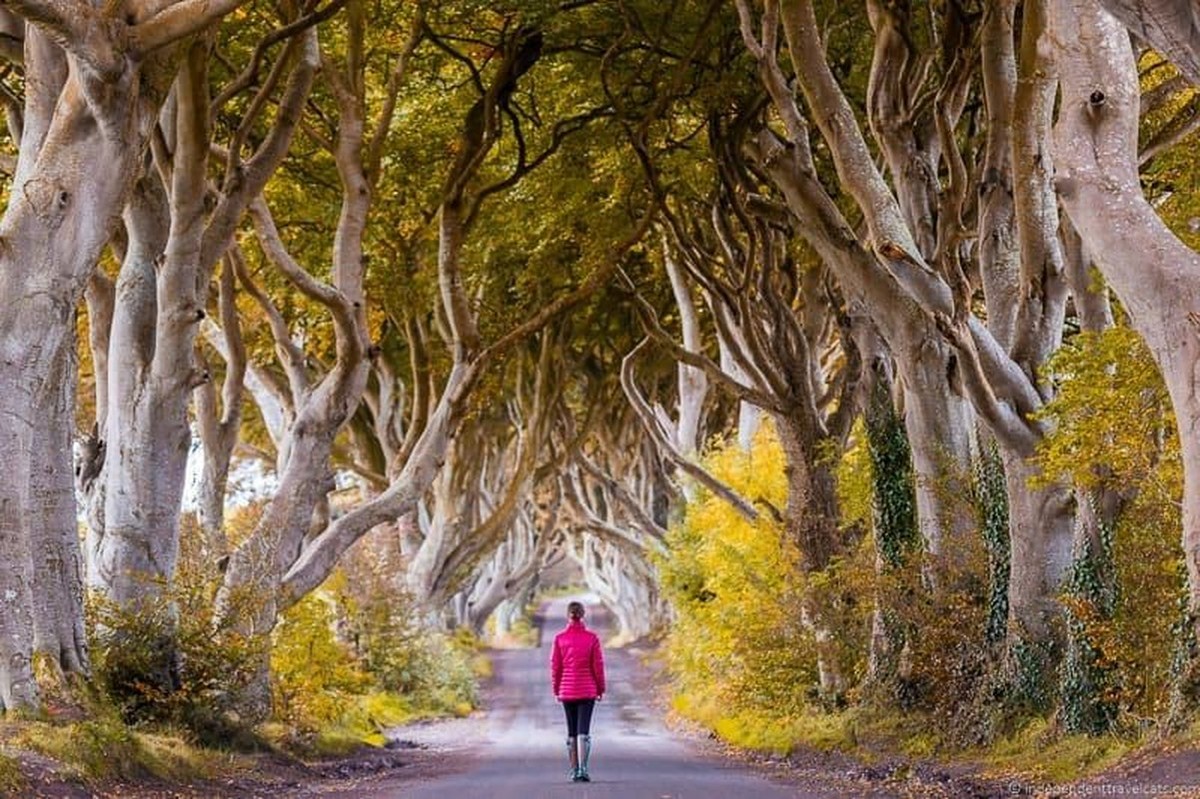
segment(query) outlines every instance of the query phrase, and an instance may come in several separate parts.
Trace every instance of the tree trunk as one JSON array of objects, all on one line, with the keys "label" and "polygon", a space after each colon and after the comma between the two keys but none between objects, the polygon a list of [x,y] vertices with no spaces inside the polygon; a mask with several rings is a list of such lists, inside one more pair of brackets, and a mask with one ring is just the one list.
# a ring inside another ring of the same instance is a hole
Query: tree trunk
[{"label": "tree trunk", "polygon": [[1070,491],[1057,484],[1042,488],[1032,488],[1029,482],[1040,474],[1039,469],[1024,458],[1001,449],[1001,455],[1006,476],[1011,543],[1009,589],[1010,623],[1016,626],[1009,633],[1015,640],[1029,643],[1050,641],[1053,620],[1061,616],[1060,593],[1072,561],[1074,503]]},{"label": "tree trunk", "polygon": [[[0,229],[5,246],[0,254],[0,293],[6,298],[0,313],[0,447],[9,459],[7,477],[0,486],[0,574],[0,702],[6,709],[35,705],[38,695],[30,669],[34,625],[32,614],[33,571],[29,495],[34,457],[36,419],[46,406],[47,376],[63,373],[56,366],[73,340],[74,312],[103,246],[108,242],[140,149],[136,125],[141,107],[127,99],[132,77],[126,70],[110,88],[110,101],[127,106],[123,113],[97,123],[75,73],[66,86],[34,165],[17,170],[28,178],[13,185]],[[70,470],[70,451],[64,448],[58,455],[64,460],[53,469]],[[21,164],[28,163],[24,149]]]},{"label": "tree trunk", "polygon": [[988,328],[1006,350],[1016,337],[1017,314],[1020,306],[1020,268],[1016,224],[1012,170],[1012,138],[1014,103],[1017,81],[1017,66],[1014,35],[1016,0],[996,0],[985,4],[981,38],[982,76],[988,123],[983,178],[980,184],[979,229],[980,233],[979,268],[987,311]]},{"label": "tree trunk", "polygon": [[32,462],[29,502],[34,584],[34,651],[48,656],[50,665],[63,672],[88,675],[90,668],[83,618],[83,571],[82,554],[77,527],[73,476],[70,469],[76,374],[74,349],[64,347],[52,373],[48,376],[45,403],[39,411],[39,441],[31,448]]},{"label": "tree trunk", "polygon": [[1066,277],[1070,289],[1075,312],[1081,330],[1088,332],[1100,332],[1113,326],[1114,320],[1108,289],[1099,273],[1093,267],[1094,259],[1068,217],[1061,218],[1061,235],[1063,243]]},{"label": "tree trunk", "polygon": [[[211,434],[201,433],[203,463],[197,480],[196,501],[196,511],[204,542],[206,559],[210,561],[216,561],[228,554],[228,543],[224,528],[226,496],[234,443],[236,442],[237,427],[224,428],[221,420],[216,418],[215,392],[211,391],[211,383],[206,383],[196,389],[195,409],[197,417],[203,417],[204,421],[198,420],[198,425],[202,431],[207,425]],[[240,422],[240,410],[225,419]],[[227,437],[221,434],[225,429],[234,434]],[[199,364],[202,368],[206,365],[200,360]]]},{"label": "tree trunk", "polygon": [[[1114,527],[1106,518],[1112,509],[1104,507],[1106,499],[1116,499],[1111,494],[1094,496],[1081,489],[1077,491],[1078,507],[1076,518],[1072,569],[1066,588],[1071,600],[1066,611],[1068,639],[1061,669],[1060,694],[1060,715],[1067,733],[1097,735],[1109,732],[1117,718],[1119,707],[1115,699],[1119,688],[1113,679],[1114,665],[1093,643],[1089,620],[1111,621],[1116,609],[1118,593],[1112,548]],[[1079,605],[1086,609],[1086,615],[1078,612]]]},{"label": "tree trunk", "polygon": [[873,521],[876,558],[876,585],[868,661],[867,683],[881,688],[895,689],[901,654],[906,641],[906,631],[897,616],[903,598],[897,595],[888,578],[898,574],[919,550],[920,542],[910,447],[902,421],[896,414],[891,397],[891,388],[885,375],[877,372],[866,414],[867,443],[872,463],[874,506]]},{"label": "tree trunk", "polygon": [[1062,102],[1055,134],[1059,193],[1072,222],[1130,315],[1133,326],[1143,336],[1167,384],[1178,426],[1184,469],[1182,546],[1187,566],[1189,599],[1194,635],[1200,636],[1200,434],[1200,257],[1175,237],[1143,197],[1139,183],[1137,155],[1140,92],[1135,61],[1127,32],[1092,0],[1052,0],[1051,23],[1061,76]]},{"label": "tree trunk", "polygon": [[450,536],[462,521],[449,515],[462,504],[451,486],[454,474],[456,455],[452,450],[448,459],[450,463],[443,465],[432,488],[433,511],[426,525],[421,525],[423,534],[417,549],[408,564],[405,574],[406,586],[419,604],[428,605],[433,597],[433,586],[454,543]]},{"label": "tree trunk", "polygon": [[85,293],[86,300],[90,350],[95,388],[95,419],[92,431],[80,438],[76,458],[76,492],[82,503],[86,529],[86,541],[84,549],[84,578],[94,570],[91,561],[93,531],[102,533],[104,525],[105,483],[104,473],[109,395],[108,384],[110,343],[116,292],[115,282],[98,268],[92,274]]},{"label": "tree trunk", "polygon": [[[680,363],[678,367],[678,410],[674,445],[685,458],[694,458],[700,449],[704,404],[708,387],[707,378],[703,370]],[[664,261],[679,314],[684,348],[692,352],[701,352],[702,346],[700,326],[690,287],[681,268],[673,256],[668,245],[664,242]],[[684,490],[687,495],[694,491],[693,484],[685,481]]]},{"label": "tree trunk", "polygon": [[[799,547],[802,570],[809,575],[821,575],[844,549],[839,528],[835,476],[823,460],[817,444],[794,420],[775,416],[777,431],[786,460],[787,502],[784,514],[785,535]],[[836,633],[825,607],[831,598],[809,587],[800,612],[802,619],[815,637],[821,696],[828,701],[838,701],[844,693],[848,683],[842,669]]]},{"label": "tree trunk", "polygon": [[[281,476],[277,492],[257,524],[249,546],[243,545],[232,556],[226,572],[220,600],[220,616],[240,618],[239,627],[251,634],[264,634],[273,629],[277,611],[282,611],[278,595],[283,576],[299,557],[318,500],[334,487],[328,465],[336,427],[327,430],[308,423],[302,416],[291,434],[289,465]],[[250,602],[254,611],[245,615],[247,608],[235,606],[239,601]]]},{"label": "tree trunk", "polygon": [[[156,595],[173,574],[177,551],[176,528],[182,484],[181,465],[162,457],[160,412],[154,392],[147,390],[155,355],[159,294],[157,269],[162,260],[170,226],[167,198],[157,172],[150,170],[139,180],[126,212],[127,252],[117,282],[115,307],[110,342],[108,386],[109,411],[105,426],[106,455],[104,471],[104,528],[89,530],[89,585],[121,606]],[[181,488],[172,492],[173,477],[177,477]]]},{"label": "tree trunk", "polygon": [[225,501],[232,455],[238,439],[242,417],[241,407],[247,364],[247,358],[236,307],[235,288],[236,284],[234,254],[226,256],[222,271],[218,301],[226,365],[219,408],[215,383],[206,363],[198,357],[199,364],[211,377],[195,389],[195,413],[199,435],[203,448],[203,467],[199,477],[197,495],[197,512],[209,559],[215,561],[228,555],[228,544],[224,529]]},{"label": "tree trunk", "polygon": [[903,340],[892,345],[897,353],[897,366],[904,392],[904,422],[911,448],[918,522],[929,558],[925,576],[930,585],[936,587],[944,570],[954,568],[965,548],[961,541],[973,532],[974,522],[965,502],[969,494],[970,467],[974,445],[972,433],[975,417],[970,405],[951,383],[957,360],[945,345],[933,340],[920,343]]},{"label": "tree trunk", "polygon": [[33,676],[31,659],[34,643],[33,583],[34,571],[26,512],[28,480],[23,478],[32,468],[32,430],[28,420],[36,408],[29,394],[29,388],[15,379],[23,370],[5,368],[0,391],[0,418],[7,420],[0,430],[0,447],[5,453],[11,479],[0,481],[0,586],[3,590],[0,600],[0,704],[6,710],[35,708],[38,702],[38,690]]},{"label": "tree trunk", "polygon": [[[738,446],[744,452],[749,452],[761,423],[763,411],[751,403],[740,399],[738,403],[737,434]],[[719,364],[722,370],[739,382],[748,383],[748,376],[731,354],[731,346],[726,340],[722,329],[718,327]]]},{"label": "tree trunk", "polygon": [[[1037,0],[1024,5],[1016,84],[1012,98],[1011,173],[1014,189],[1014,212],[1018,227],[1019,271],[1016,325],[1010,340],[994,338],[1038,390],[1040,369],[1061,341],[1067,290],[1063,252],[1059,237],[1058,207],[1052,182],[1054,160],[1048,149],[1056,88],[1055,68],[1046,39],[1048,35],[1045,0]],[[1035,645],[1047,653],[1056,643],[1052,621],[1062,615],[1059,597],[1071,563],[1074,506],[1070,489],[1058,483],[1040,488],[1030,484],[1039,471],[1029,460],[1031,453],[1019,451],[1000,438],[1001,452],[1007,484],[1010,529],[1009,646]],[[1003,295],[995,300],[995,306],[1013,301],[1012,296]]]}]

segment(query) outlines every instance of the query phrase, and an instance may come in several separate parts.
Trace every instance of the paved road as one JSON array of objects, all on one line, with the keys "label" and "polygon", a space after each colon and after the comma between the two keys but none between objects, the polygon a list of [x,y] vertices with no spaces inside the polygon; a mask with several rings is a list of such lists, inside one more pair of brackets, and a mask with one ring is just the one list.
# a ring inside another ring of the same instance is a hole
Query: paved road
[{"label": "paved road", "polygon": [[[394,799],[663,799],[771,799],[836,796],[836,792],[813,792],[776,784],[740,768],[704,757],[666,729],[647,701],[644,670],[637,665],[636,655],[620,650],[606,650],[609,692],[596,709],[593,724],[592,783],[572,783],[568,780],[564,722],[561,707],[551,696],[547,674],[550,642],[565,616],[565,599],[548,606],[544,647],[498,652],[495,660],[496,676],[486,716],[476,721],[479,741],[465,770],[411,784],[396,793],[379,794]],[[464,727],[456,725],[456,737],[464,735]],[[406,730],[402,737],[415,737]]]}]

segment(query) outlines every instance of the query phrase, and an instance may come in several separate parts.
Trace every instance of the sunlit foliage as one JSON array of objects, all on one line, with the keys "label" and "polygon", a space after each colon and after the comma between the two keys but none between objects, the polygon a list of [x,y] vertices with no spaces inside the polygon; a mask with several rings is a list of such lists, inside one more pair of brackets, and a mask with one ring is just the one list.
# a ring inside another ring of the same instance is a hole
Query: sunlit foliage
[{"label": "sunlit foliage", "polygon": [[[803,629],[799,615],[800,583],[797,551],[782,535],[782,527],[766,516],[752,525],[715,496],[703,495],[686,510],[682,521],[671,530],[668,540],[670,551],[660,565],[665,589],[678,613],[668,638],[669,665],[676,679],[680,703],[700,713],[705,707],[722,715],[733,715],[740,711],[769,711],[783,717],[801,712],[815,678],[815,658],[810,635]],[[718,445],[706,460],[714,474],[748,496],[761,496],[778,505],[784,501],[783,453],[769,427],[763,427],[749,452],[743,452],[735,445]]]},{"label": "sunlit foliage", "polygon": [[1177,434],[1165,387],[1138,335],[1126,326],[1116,326],[1099,335],[1081,334],[1059,352],[1051,364],[1059,395],[1046,407],[1045,416],[1055,427],[1038,454],[1047,479],[1063,473],[1080,485],[1116,491],[1122,505],[1113,534],[1112,547],[1116,595],[1111,615],[1088,603],[1073,600],[1071,610],[1083,621],[1088,641],[1096,651],[1101,666],[1112,675],[1107,684],[1108,698],[1132,724],[1161,715],[1166,708],[1172,681],[1173,621],[1179,618],[1184,588],[1182,552],[1179,541],[1182,471]]}]

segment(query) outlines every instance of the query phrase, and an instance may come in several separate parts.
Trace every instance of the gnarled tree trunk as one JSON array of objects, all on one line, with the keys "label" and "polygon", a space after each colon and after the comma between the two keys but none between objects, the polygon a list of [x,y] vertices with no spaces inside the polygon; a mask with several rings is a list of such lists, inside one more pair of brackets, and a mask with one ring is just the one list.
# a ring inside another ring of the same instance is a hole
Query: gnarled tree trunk
[{"label": "gnarled tree trunk", "polygon": [[1189,599],[1195,634],[1200,637],[1200,257],[1169,230],[1142,195],[1137,161],[1139,82],[1128,32],[1093,0],[1051,0],[1051,31],[1061,77],[1062,102],[1054,139],[1059,172],[1057,188],[1074,227],[1089,246],[1096,263],[1128,311],[1133,327],[1143,336],[1166,382],[1178,426],[1184,469],[1182,545],[1187,566]]}]

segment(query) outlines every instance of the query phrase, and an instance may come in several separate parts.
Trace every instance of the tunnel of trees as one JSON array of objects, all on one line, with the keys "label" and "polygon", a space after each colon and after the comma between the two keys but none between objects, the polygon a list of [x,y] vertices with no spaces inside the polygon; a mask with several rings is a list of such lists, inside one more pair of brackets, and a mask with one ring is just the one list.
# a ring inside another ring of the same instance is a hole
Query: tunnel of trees
[{"label": "tunnel of trees", "polygon": [[1200,125],[1200,12],[1190,0],[693,0],[377,0],[11,1],[0,10],[0,92],[6,123],[0,252],[0,709],[34,711],[65,683],[101,681],[132,707],[173,696],[246,718],[266,717],[282,683],[271,675],[308,622],[333,623],[319,596],[352,607],[337,633],[379,670],[403,671],[387,653],[416,629],[508,632],[552,574],[573,573],[611,609],[626,640],[664,630],[672,669],[688,703],[817,714],[868,703],[950,723],[961,743],[990,740],[1017,716],[1053,717],[1068,732],[1102,733],[1124,724],[1188,719],[1200,701],[1200,232],[1200,173],[1191,157]]}]

